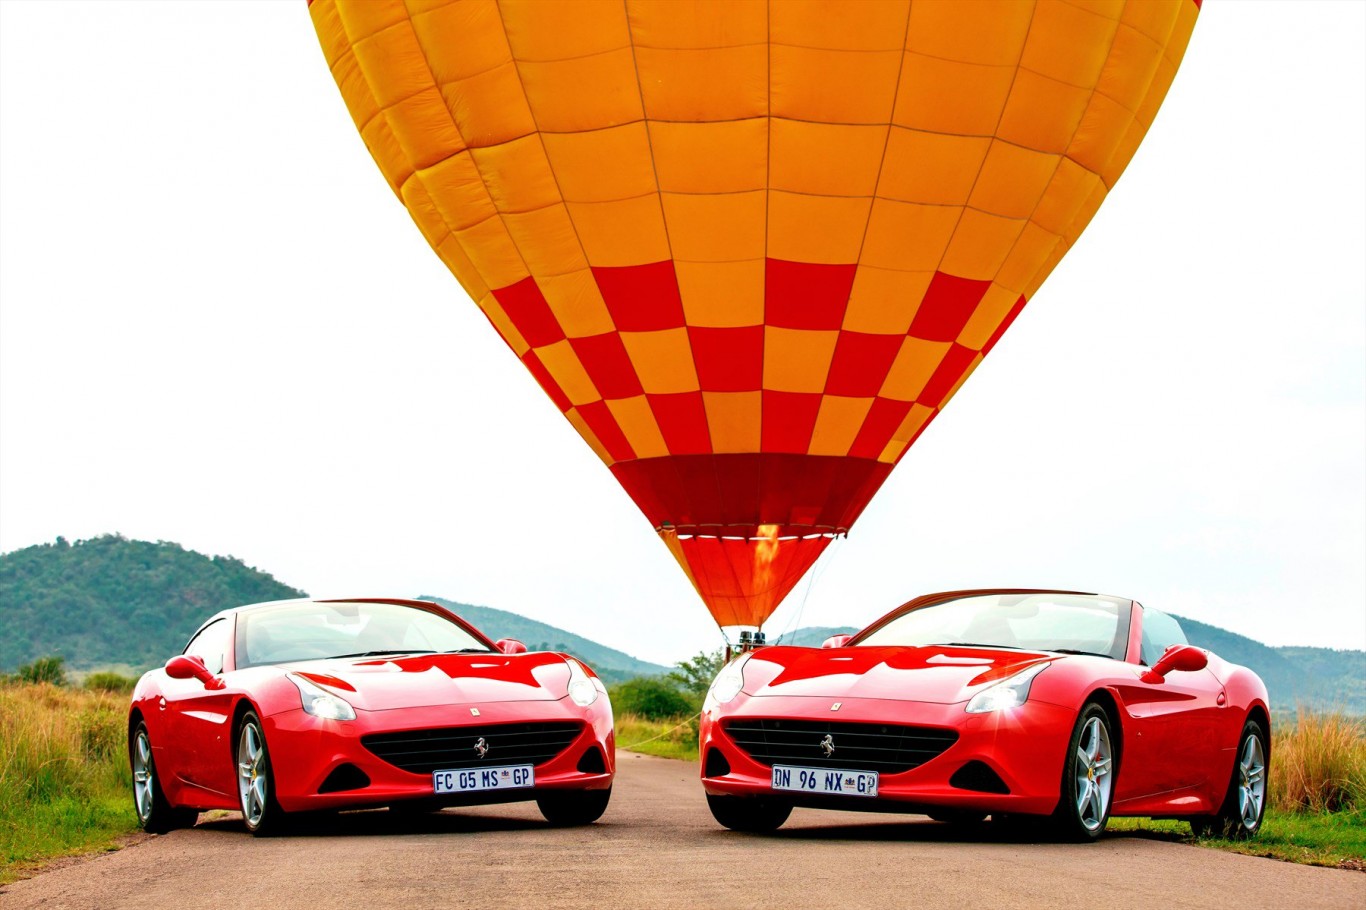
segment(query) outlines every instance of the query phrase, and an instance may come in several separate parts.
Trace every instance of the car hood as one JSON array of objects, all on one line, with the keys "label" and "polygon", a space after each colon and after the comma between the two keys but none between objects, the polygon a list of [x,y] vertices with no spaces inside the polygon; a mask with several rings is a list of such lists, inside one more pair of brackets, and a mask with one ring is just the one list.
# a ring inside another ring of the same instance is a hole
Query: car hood
[{"label": "car hood", "polygon": [[853,647],[826,649],[775,647],[757,651],[746,665],[744,691],[752,696],[807,696],[838,699],[871,698],[950,704],[964,701],[985,688],[1052,656],[1041,652],[937,645],[924,647]]},{"label": "car hood", "polygon": [[515,655],[495,653],[428,655],[407,657],[317,660],[288,665],[283,668],[335,692],[360,710],[377,711],[440,705],[555,700],[566,696],[570,670],[561,655],[550,651]]}]

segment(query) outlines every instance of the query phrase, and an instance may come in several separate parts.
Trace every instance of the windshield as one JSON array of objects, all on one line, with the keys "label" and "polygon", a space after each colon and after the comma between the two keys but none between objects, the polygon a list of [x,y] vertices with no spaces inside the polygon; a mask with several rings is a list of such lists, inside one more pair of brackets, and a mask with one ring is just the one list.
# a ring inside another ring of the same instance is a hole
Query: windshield
[{"label": "windshield", "polygon": [[237,668],[337,657],[471,651],[488,652],[488,646],[450,619],[416,607],[385,603],[337,603],[313,602],[246,611],[239,615],[237,633]]},{"label": "windshield", "polygon": [[856,637],[850,644],[861,646],[923,646],[941,644],[971,645],[1043,651],[1091,653],[1122,660],[1126,654],[1131,602],[1109,596],[1050,593],[999,593],[964,597],[912,610]]}]

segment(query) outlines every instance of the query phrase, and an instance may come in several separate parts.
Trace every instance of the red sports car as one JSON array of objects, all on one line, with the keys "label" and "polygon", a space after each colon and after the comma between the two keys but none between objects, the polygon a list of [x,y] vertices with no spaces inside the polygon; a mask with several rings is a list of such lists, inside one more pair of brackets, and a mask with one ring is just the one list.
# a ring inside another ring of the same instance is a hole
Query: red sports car
[{"label": "red sports car", "polygon": [[569,825],[592,823],[607,809],[615,767],[613,716],[605,690],[593,671],[571,656],[553,652],[530,652],[517,640],[491,641],[470,624],[435,602],[381,599],[327,600],[302,599],[245,606],[218,613],[195,633],[181,655],[142,677],[133,694],[128,727],[134,801],[140,824],[151,832],[192,825],[201,809],[240,809],[249,832],[260,834],[282,827],[290,813],[308,810],[387,806],[392,810],[422,811],[447,806],[534,800],[550,823]]},{"label": "red sports car", "polygon": [[781,826],[794,806],[921,813],[945,822],[976,823],[988,816],[1017,823],[1037,822],[1064,839],[1095,840],[1111,815],[1188,819],[1196,830],[1251,837],[1260,827],[1265,804],[1270,730],[1267,691],[1256,674],[1189,645],[1176,619],[1127,599],[1074,592],[995,589],[934,594],[913,600],[853,636],[832,637],[821,649],[777,646],[746,652],[718,673],[705,703],[700,735],[703,786],[716,821],[734,830],[767,831]]}]

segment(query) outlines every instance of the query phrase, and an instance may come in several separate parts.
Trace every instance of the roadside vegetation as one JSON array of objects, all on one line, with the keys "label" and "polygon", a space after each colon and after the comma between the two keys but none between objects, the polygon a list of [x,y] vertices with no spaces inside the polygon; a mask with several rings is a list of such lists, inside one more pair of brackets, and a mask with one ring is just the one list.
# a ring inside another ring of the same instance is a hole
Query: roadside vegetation
[{"label": "roadside vegetation", "polygon": [[127,783],[126,730],[127,692],[109,691],[112,680],[106,679],[93,689],[69,686],[59,658],[22,667],[18,673],[0,682],[0,791],[7,795],[0,802],[0,884],[19,878],[43,860],[65,855],[113,848],[137,827]]},{"label": "roadside vegetation", "polygon": [[698,757],[699,716],[704,698],[712,680],[724,664],[724,651],[704,652],[677,664],[675,670],[663,677],[643,677],[627,680],[609,688],[616,725],[616,742],[619,749],[671,758],[694,760]]}]

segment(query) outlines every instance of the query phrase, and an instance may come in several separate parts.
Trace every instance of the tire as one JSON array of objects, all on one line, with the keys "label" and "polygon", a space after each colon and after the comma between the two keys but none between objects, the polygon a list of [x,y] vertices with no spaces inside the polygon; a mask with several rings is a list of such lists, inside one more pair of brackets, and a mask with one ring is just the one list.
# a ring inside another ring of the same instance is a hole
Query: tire
[{"label": "tire", "polygon": [[710,809],[716,821],[730,830],[753,833],[765,833],[777,830],[789,817],[793,808],[791,804],[771,798],[753,798],[726,796],[716,796],[708,794],[706,798]]},{"label": "tire", "polygon": [[280,833],[286,828],[286,818],[276,799],[270,757],[261,722],[252,710],[243,715],[238,728],[235,753],[240,806],[247,831],[256,836],[266,836]]},{"label": "tire", "polygon": [[140,826],[149,833],[163,834],[175,829],[191,827],[196,823],[199,812],[194,809],[175,807],[170,803],[161,787],[157,776],[146,723],[140,720],[129,739],[129,751],[134,807]]},{"label": "tire", "polygon": [[1053,830],[1060,840],[1078,842],[1093,842],[1101,836],[1108,821],[1112,801],[1117,757],[1109,715],[1098,703],[1088,702],[1083,707],[1070,738],[1060,790],[1060,800],[1052,818]]},{"label": "tire", "polygon": [[1190,823],[1193,833],[1200,836],[1216,836],[1239,840],[1255,837],[1260,829],[1265,814],[1269,765],[1268,737],[1260,722],[1250,718],[1245,723],[1239,741],[1232,773],[1223,803],[1216,815],[1193,818]]},{"label": "tire", "polygon": [[546,820],[557,827],[567,827],[587,825],[597,821],[605,811],[611,798],[611,787],[604,790],[570,791],[548,791],[536,799],[538,808]]}]

